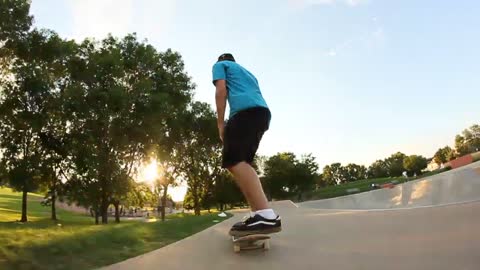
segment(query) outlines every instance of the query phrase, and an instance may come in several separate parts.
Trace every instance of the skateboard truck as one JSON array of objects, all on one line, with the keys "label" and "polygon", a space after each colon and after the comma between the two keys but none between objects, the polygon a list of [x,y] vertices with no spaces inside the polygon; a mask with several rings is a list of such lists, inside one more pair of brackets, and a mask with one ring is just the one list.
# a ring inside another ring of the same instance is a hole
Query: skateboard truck
[{"label": "skateboard truck", "polygon": [[270,237],[269,235],[261,234],[251,234],[253,235],[239,236],[232,236],[232,240],[234,245],[234,252],[238,253],[242,250],[248,250],[261,249],[266,250],[270,249],[270,245],[269,241]]}]

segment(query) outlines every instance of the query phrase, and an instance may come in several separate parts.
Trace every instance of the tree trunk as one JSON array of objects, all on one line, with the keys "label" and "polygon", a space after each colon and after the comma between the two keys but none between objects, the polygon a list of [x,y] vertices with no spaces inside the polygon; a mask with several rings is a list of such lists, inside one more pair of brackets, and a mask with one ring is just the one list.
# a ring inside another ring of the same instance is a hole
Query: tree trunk
[{"label": "tree trunk", "polygon": [[100,212],[102,220],[102,224],[108,224],[108,209],[109,203],[107,199],[103,196],[100,209]]},{"label": "tree trunk", "polygon": [[108,212],[104,211],[101,213],[101,219],[102,217],[101,221],[102,219],[102,224],[108,224]]},{"label": "tree trunk", "polygon": [[52,194],[51,211],[51,219],[55,221],[57,221],[56,210],[56,196],[54,191]]},{"label": "tree trunk", "polygon": [[27,193],[26,188],[24,188],[22,198],[22,213],[20,222],[27,222],[27,197],[28,191]]},{"label": "tree trunk", "polygon": [[200,205],[198,195],[195,194],[194,197],[194,213],[196,216],[200,216]]},{"label": "tree trunk", "polygon": [[52,201],[51,202],[51,219],[55,221],[57,221],[56,210],[56,185],[54,182],[51,189],[51,197]]},{"label": "tree trunk", "polygon": [[95,224],[98,225],[99,223],[99,212],[96,208],[95,210]]},{"label": "tree trunk", "polygon": [[120,223],[120,216],[119,205],[119,201],[116,201],[112,204],[114,204],[115,210],[115,221],[116,223]]},{"label": "tree trunk", "polygon": [[103,206],[101,210],[102,224],[108,224],[108,206]]},{"label": "tree trunk", "polygon": [[164,221],[165,219],[166,200],[167,199],[168,185],[164,185],[163,190],[164,188],[163,193],[161,201],[162,205],[161,206],[161,220]]}]

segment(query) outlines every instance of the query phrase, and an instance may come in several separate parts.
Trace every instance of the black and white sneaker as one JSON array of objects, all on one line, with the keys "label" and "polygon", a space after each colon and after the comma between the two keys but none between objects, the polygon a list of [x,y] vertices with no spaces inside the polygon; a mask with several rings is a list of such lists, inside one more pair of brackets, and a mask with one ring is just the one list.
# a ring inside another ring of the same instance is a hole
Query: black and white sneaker
[{"label": "black and white sneaker", "polygon": [[267,219],[258,214],[253,215],[255,216],[249,216],[245,217],[243,221],[235,223],[230,230],[230,235],[235,236],[242,236],[254,234],[269,234],[279,232],[281,231],[281,219],[279,215],[274,219]]}]

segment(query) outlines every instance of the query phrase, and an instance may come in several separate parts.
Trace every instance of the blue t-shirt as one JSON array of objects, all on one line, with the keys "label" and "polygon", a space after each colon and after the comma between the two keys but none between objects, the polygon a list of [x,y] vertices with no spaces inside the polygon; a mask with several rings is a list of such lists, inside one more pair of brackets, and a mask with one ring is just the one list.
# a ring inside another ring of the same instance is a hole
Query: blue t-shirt
[{"label": "blue t-shirt", "polygon": [[217,80],[226,80],[226,85],[228,94],[227,98],[230,108],[230,118],[239,111],[254,107],[263,107],[268,108],[267,104],[262,95],[257,80],[254,75],[237,63],[232,61],[220,61],[213,65],[213,84]]}]

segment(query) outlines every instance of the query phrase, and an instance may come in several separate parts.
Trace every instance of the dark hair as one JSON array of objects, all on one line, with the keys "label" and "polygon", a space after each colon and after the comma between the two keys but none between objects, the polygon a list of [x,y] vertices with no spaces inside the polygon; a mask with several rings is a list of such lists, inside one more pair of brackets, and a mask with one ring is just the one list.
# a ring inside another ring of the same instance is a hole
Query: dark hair
[{"label": "dark hair", "polygon": [[232,54],[228,53],[225,53],[223,54],[218,57],[218,61],[231,61],[235,62],[235,60]]}]

